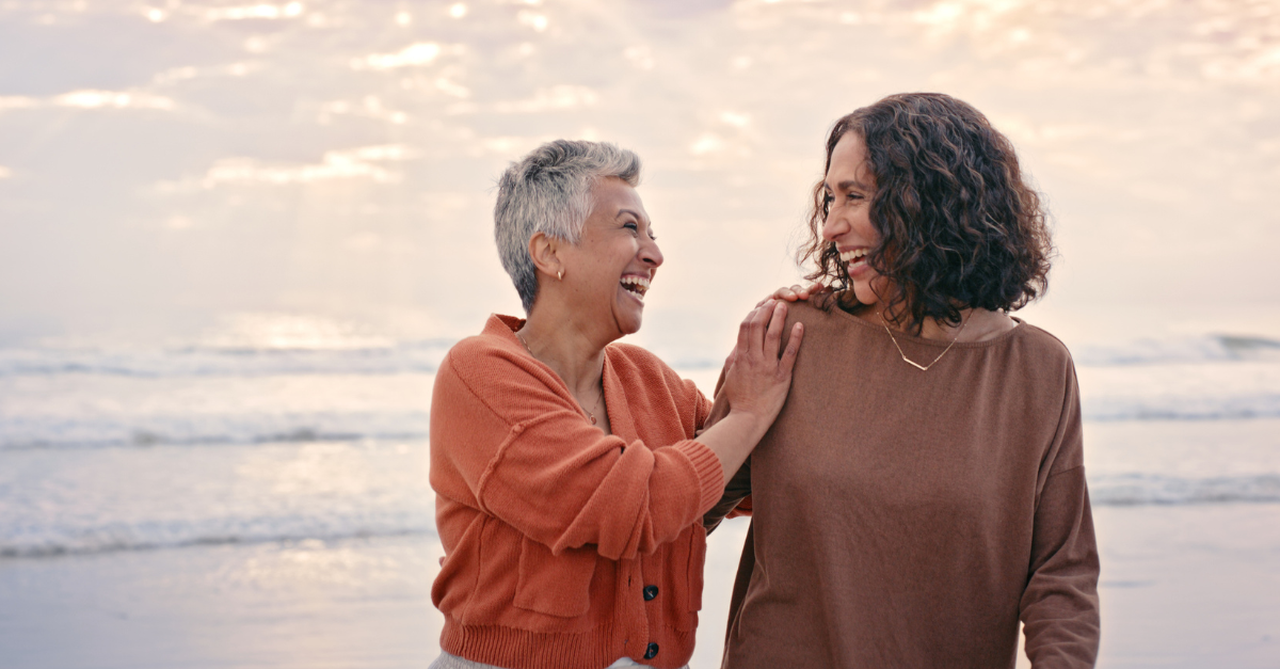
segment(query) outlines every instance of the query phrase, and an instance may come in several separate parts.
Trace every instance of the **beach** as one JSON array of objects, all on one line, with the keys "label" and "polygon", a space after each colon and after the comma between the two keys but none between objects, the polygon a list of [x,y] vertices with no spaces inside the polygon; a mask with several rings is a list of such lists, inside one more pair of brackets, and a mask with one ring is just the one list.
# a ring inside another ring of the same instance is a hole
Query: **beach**
[{"label": "beach", "polygon": [[[424,667],[437,655],[441,618],[429,601],[442,550],[434,530],[434,497],[427,480],[430,446],[425,433],[434,369],[448,344],[415,342],[390,350],[311,353],[189,351],[139,355],[0,351],[0,648],[6,669],[142,667]],[[1080,371],[1086,418],[1086,460],[1102,561],[1102,667],[1280,667],[1280,418],[1268,413],[1278,366],[1270,357],[1133,362],[1082,350]],[[729,596],[747,521],[735,518],[709,537],[704,608],[692,667],[718,667]],[[710,391],[718,371],[706,366],[680,372]],[[1192,377],[1184,389],[1165,380]],[[1235,374],[1240,383],[1213,381]]]},{"label": "beach", "polygon": [[[428,535],[219,545],[0,561],[0,642],[7,668],[87,668],[255,667],[281,669],[360,667],[375,668],[424,667],[437,655],[441,616],[430,604],[430,583],[438,568],[439,543]],[[1104,569],[1100,590],[1104,627],[1100,667],[1270,668],[1280,665],[1280,543],[1274,528],[1280,525],[1280,504],[1230,504],[1208,506],[1104,507],[1095,510]],[[707,591],[693,667],[717,667],[728,598],[746,521],[734,520],[711,536],[707,567]]]}]

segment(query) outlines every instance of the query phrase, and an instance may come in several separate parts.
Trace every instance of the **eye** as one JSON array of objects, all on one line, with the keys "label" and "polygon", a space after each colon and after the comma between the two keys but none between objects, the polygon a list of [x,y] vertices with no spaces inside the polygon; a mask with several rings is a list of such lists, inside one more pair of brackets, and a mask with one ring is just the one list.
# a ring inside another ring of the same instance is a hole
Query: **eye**
[{"label": "eye", "polygon": [[638,225],[635,221],[630,221],[623,224],[624,228],[631,230],[634,232],[638,231]]}]

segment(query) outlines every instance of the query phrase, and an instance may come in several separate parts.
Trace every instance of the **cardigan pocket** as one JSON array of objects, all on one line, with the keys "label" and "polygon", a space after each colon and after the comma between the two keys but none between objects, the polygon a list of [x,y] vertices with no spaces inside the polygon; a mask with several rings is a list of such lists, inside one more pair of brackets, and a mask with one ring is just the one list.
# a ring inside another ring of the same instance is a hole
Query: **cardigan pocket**
[{"label": "cardigan pocket", "polygon": [[706,552],[706,534],[700,522],[692,525],[678,536],[670,546],[668,573],[669,582],[675,590],[667,601],[666,613],[675,628],[682,631],[694,631],[698,624],[698,612],[702,607],[702,593],[704,585],[704,571]]},{"label": "cardigan pocket", "polygon": [[706,553],[706,531],[702,523],[698,522],[693,525],[693,530],[690,534],[690,542],[688,568],[689,580],[689,602],[688,611],[693,612],[701,611],[702,606],[702,594],[704,586],[704,573]]},{"label": "cardigan pocket", "polygon": [[523,536],[518,569],[518,580],[513,604],[519,608],[554,616],[568,618],[584,616],[590,608],[590,586],[597,562],[598,555],[593,548],[581,548],[567,549],[557,556],[546,546]]}]

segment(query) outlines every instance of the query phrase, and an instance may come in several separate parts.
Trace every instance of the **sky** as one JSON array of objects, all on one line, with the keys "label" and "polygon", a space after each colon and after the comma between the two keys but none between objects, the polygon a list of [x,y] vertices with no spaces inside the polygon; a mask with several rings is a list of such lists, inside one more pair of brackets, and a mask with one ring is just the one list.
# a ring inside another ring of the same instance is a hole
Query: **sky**
[{"label": "sky", "polygon": [[519,302],[493,248],[491,216],[496,178],[507,165],[543,141],[563,137],[609,141],[637,151],[646,165],[640,190],[666,258],[648,295],[645,328],[632,339],[677,362],[723,358],[739,318],[763,295],[798,278],[795,260],[810,188],[821,176],[824,136],[835,118],[897,91],[942,91],[973,103],[1010,137],[1052,212],[1058,253],[1048,296],[1025,315],[1071,341],[1213,331],[1280,337],[1280,214],[1272,204],[1280,188],[1280,0],[813,0],[506,0],[454,2],[306,1],[273,3],[0,1],[0,344],[113,333],[195,333],[229,323],[302,323],[313,330],[448,339],[476,333],[490,312],[519,314]]}]

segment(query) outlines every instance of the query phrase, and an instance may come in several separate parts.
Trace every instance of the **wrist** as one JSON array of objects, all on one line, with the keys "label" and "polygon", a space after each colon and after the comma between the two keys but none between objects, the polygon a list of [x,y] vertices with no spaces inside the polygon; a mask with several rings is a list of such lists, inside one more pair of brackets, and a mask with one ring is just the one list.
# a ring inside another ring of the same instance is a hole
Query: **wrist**
[{"label": "wrist", "polygon": [[751,430],[753,432],[763,432],[771,422],[771,420],[766,420],[767,417],[757,412],[750,409],[736,408],[731,408],[729,413],[721,422],[730,421],[739,424],[742,428]]}]

